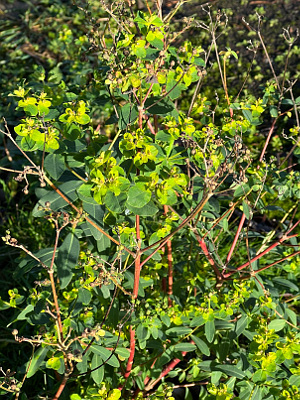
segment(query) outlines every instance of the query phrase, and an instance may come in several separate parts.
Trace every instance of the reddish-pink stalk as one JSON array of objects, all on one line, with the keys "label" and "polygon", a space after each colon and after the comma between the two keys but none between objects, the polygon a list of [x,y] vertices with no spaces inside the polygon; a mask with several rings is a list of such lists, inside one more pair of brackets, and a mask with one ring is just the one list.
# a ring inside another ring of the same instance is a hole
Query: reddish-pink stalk
[{"label": "reddish-pink stalk", "polygon": [[237,268],[237,269],[226,274],[223,274],[223,279],[227,279],[231,277],[232,275],[238,271],[240,271],[249,265],[262,257],[276,247],[281,244],[285,241],[297,236],[299,235],[295,234],[294,235],[288,236],[285,235],[280,239],[276,242],[270,246],[265,250],[256,256],[252,259],[243,264]]},{"label": "reddish-pink stalk", "polygon": [[[172,249],[171,240],[168,240],[166,243],[167,252],[168,270],[168,287],[167,291],[168,297],[168,304],[170,308],[172,305],[171,297],[173,293],[173,264]],[[166,205],[164,205],[164,214],[167,215],[168,211],[168,206]]]},{"label": "reddish-pink stalk", "polygon": [[208,250],[206,244],[202,238],[197,234],[196,237],[199,244],[202,250],[208,261],[212,267],[215,273],[217,280],[222,280],[222,276],[214,260]]},{"label": "reddish-pink stalk", "polygon": [[228,254],[226,260],[227,265],[230,260],[234,250],[240,234],[242,228],[246,217],[244,213],[243,213],[235,236]]},{"label": "reddish-pink stalk", "polygon": [[59,238],[62,227],[60,230],[58,227],[58,223],[59,222],[55,221],[56,229],[56,235],[54,247],[51,261],[50,268],[48,271],[50,279],[53,297],[56,313],[58,328],[59,340],[61,344],[63,341],[63,329],[61,317],[60,312],[60,308],[58,303],[58,299],[54,278],[54,269],[53,269],[58,243]]},{"label": "reddish-pink stalk", "polygon": [[[139,253],[136,257],[135,262],[134,282],[133,293],[132,295],[134,300],[138,297],[138,293],[140,277],[140,273],[141,269],[140,260],[141,257]],[[136,215],[136,238],[138,243],[140,243],[140,219],[139,215]]]},{"label": "reddish-pink stalk", "polygon": [[[130,328],[130,356],[129,356],[124,376],[125,380],[130,376],[132,368],[135,352],[135,343],[136,345],[135,336],[135,331],[131,325]],[[138,293],[140,277],[140,254],[136,256],[135,263],[134,284],[132,297],[133,301],[138,297]],[[140,239],[139,216],[137,214],[136,219],[136,234],[137,240],[139,243]],[[119,390],[123,390],[124,384],[119,386]]]},{"label": "reddish-pink stalk", "polygon": [[[267,138],[263,149],[259,159],[260,162],[262,162],[264,156],[268,145],[274,130],[276,122],[277,122],[277,118],[274,119],[272,124]],[[259,170],[259,165],[258,168]]]},{"label": "reddish-pink stalk", "polygon": [[147,99],[151,92],[153,85],[153,83],[151,83],[149,88],[141,104],[141,106],[145,106],[144,105]]},{"label": "reddish-pink stalk", "polygon": [[[130,325],[130,353],[127,364],[126,369],[124,376],[125,380],[127,380],[131,373],[133,362],[134,361],[135,347],[136,342],[135,341],[135,330]],[[123,388],[125,384],[125,383],[118,387],[118,388],[121,392]]]},{"label": "reddish-pink stalk", "polygon": [[153,135],[157,135],[156,134],[155,130],[149,119],[145,116],[144,115],[144,119],[147,120],[147,124],[149,129]]},{"label": "reddish-pink stalk", "polygon": [[[139,285],[140,280],[141,262],[140,248],[141,244],[140,227],[140,216],[136,214],[136,238],[138,246],[137,253],[135,259],[134,282],[132,297],[133,301],[137,300],[138,295]],[[135,351],[135,331],[131,325],[130,328],[130,355],[127,363],[126,370],[124,376],[125,380],[130,376],[134,359]],[[142,129],[143,115],[143,107],[139,107],[139,128]],[[119,390],[123,390],[124,384],[119,387]],[[139,171],[138,168],[136,174],[139,175]]]},{"label": "reddish-pink stalk", "polygon": [[296,255],[300,254],[300,250],[299,250],[279,260],[272,263],[257,270],[253,271],[253,274],[261,273],[260,272],[265,270],[271,267],[288,259],[295,256]]},{"label": "reddish-pink stalk", "polygon": [[58,389],[55,395],[52,400],[58,400],[64,389],[69,378],[69,375],[65,375],[62,380]]},{"label": "reddish-pink stalk", "polygon": [[[175,358],[164,368],[160,375],[155,381],[151,381],[149,385],[145,387],[146,392],[147,391],[150,390],[164,377],[171,371],[174,369],[177,364],[181,361],[179,358]],[[184,351],[183,350],[182,355],[183,357],[188,353]]]},{"label": "reddish-pink stalk", "polygon": [[166,244],[167,248],[168,269],[168,288],[167,292],[168,296],[168,304],[170,308],[172,305],[171,297],[173,294],[173,262],[172,251],[171,240],[168,240]]}]

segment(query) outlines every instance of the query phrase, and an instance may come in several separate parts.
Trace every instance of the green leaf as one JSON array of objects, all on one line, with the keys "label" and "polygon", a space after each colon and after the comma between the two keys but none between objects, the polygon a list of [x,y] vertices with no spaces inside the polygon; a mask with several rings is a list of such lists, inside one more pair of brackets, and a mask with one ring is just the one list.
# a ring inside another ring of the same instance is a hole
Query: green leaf
[{"label": "green leaf", "polygon": [[221,371],[212,371],[211,376],[211,383],[217,385],[219,384],[219,380],[221,379],[222,373]]},{"label": "green leaf", "polygon": [[208,320],[205,324],[205,335],[209,343],[213,343],[212,342],[214,338],[215,330],[215,322],[213,319],[212,321]]},{"label": "green leaf", "polygon": [[246,328],[248,324],[248,316],[246,314],[242,314],[241,318],[237,321],[235,329],[236,336],[239,337],[243,332]]},{"label": "green leaf", "polygon": [[264,370],[260,369],[258,370],[257,370],[254,374],[252,378],[253,382],[257,383],[258,382],[264,382],[267,378],[267,374]]},{"label": "green leaf", "polygon": [[[40,207],[45,207],[45,202],[50,202],[50,207],[53,211],[57,211],[59,209],[66,207],[68,204],[57,192],[53,191],[48,191],[48,193],[41,198],[38,202],[34,208],[32,213],[34,217],[39,217],[44,216],[45,213],[43,209],[40,209]],[[71,201],[74,202],[78,197],[76,191],[77,187],[81,185],[83,181],[77,180],[72,180],[63,184],[58,187],[61,192]]]},{"label": "green leaf", "polygon": [[243,108],[242,112],[245,118],[251,123],[253,122],[252,113],[250,110],[244,109]]},{"label": "green leaf", "polygon": [[297,325],[297,314],[292,310],[288,308],[287,307],[286,312],[288,316],[288,317],[293,324],[296,325]]},{"label": "green leaf", "polygon": [[250,217],[250,209],[248,204],[244,199],[242,203],[243,211],[247,219],[251,218]]},{"label": "green leaf", "polygon": [[74,273],[74,269],[77,264],[80,248],[79,240],[77,238],[73,233],[69,233],[60,247],[58,251],[57,264],[57,273],[60,280],[60,286],[63,290],[70,282]]},{"label": "green leaf", "polygon": [[71,123],[72,124],[65,124],[64,126],[63,133],[67,140],[73,141],[81,137],[81,132],[79,127],[75,124]]},{"label": "green leaf", "polygon": [[168,99],[166,98],[162,98],[157,96],[153,96],[148,98],[145,103],[145,107],[147,110],[147,112],[151,114],[164,115],[170,114],[175,108],[174,104]]},{"label": "green leaf", "polygon": [[286,323],[287,322],[283,319],[274,319],[268,324],[268,328],[270,329],[274,329],[276,333],[277,332],[281,330],[285,327]]},{"label": "green leaf", "polygon": [[77,394],[71,394],[70,396],[70,400],[82,400],[81,396],[80,396]]},{"label": "green leaf", "polygon": [[44,166],[46,170],[50,175],[53,179],[58,180],[63,173],[66,169],[66,168],[64,160],[64,156],[63,156],[59,154],[48,154],[45,159],[44,164]]},{"label": "green leaf", "polygon": [[174,350],[177,351],[188,352],[193,351],[197,348],[196,347],[194,344],[190,343],[179,343],[174,346]]},{"label": "green leaf", "polygon": [[210,350],[206,343],[201,339],[194,335],[191,335],[191,339],[193,340],[200,351],[203,354],[207,356],[211,355],[210,354]]},{"label": "green leaf", "polygon": [[130,351],[126,348],[118,347],[115,352],[121,357],[127,359],[128,359],[130,355]]},{"label": "green leaf", "polygon": [[[102,227],[103,229],[103,220],[105,213],[105,207],[98,204],[99,203],[94,203],[94,204],[83,202],[83,207],[84,211],[88,213],[91,220],[97,225],[101,228]],[[89,226],[92,236],[97,240],[102,240],[103,238],[103,233],[101,232],[95,227],[89,223],[88,224],[88,228]]]},{"label": "green leaf", "polygon": [[153,46],[159,49],[159,50],[163,50],[164,46],[164,41],[163,43],[164,36],[162,32],[158,31],[149,31],[146,37],[146,40]]},{"label": "green leaf", "polygon": [[144,189],[144,185],[138,184],[136,184],[136,185],[130,188],[128,192],[128,197],[127,201],[128,205],[138,208],[141,208],[145,206],[150,201],[151,197],[151,192],[147,190]]},{"label": "green leaf", "polygon": [[46,365],[47,368],[56,370],[57,372],[60,369],[61,365],[61,358],[59,357],[53,357],[49,359],[48,358]]},{"label": "green leaf", "polygon": [[44,120],[45,122],[56,119],[59,115],[60,114],[58,110],[54,109],[50,109],[47,115],[47,116],[44,117]]},{"label": "green leaf", "polygon": [[238,103],[231,103],[229,107],[234,110],[236,110],[240,109],[240,104]]},{"label": "green leaf", "polygon": [[38,149],[38,147],[35,141],[33,140],[28,136],[27,137],[23,137],[20,143],[22,150],[27,151],[34,151]]},{"label": "green leaf", "polygon": [[273,280],[273,282],[289,289],[295,291],[299,292],[299,287],[295,284],[289,280],[279,277],[275,277]]},{"label": "green leaf", "polygon": [[50,347],[40,347],[34,354],[32,360],[27,363],[30,364],[27,375],[27,378],[29,378],[33,376],[37,371],[45,359]]},{"label": "green leaf", "polygon": [[166,87],[166,91],[169,93],[168,95],[171,100],[175,100],[176,98],[180,97],[182,90],[186,89],[186,86],[181,83],[179,83],[174,79],[168,79]]},{"label": "green leaf", "polygon": [[194,317],[191,322],[190,325],[192,327],[198,326],[202,326],[204,324],[204,320],[202,316],[196,316],[198,317]]},{"label": "green leaf", "polygon": [[97,354],[102,358],[103,362],[104,362],[112,366],[113,367],[119,367],[120,365],[118,360],[114,354],[112,354],[112,352],[101,346],[94,344],[90,347],[91,349],[91,351],[95,354]]},{"label": "green leaf", "polygon": [[243,379],[246,375],[245,373],[236,366],[232,365],[217,365],[212,369],[223,372],[230,377],[232,376],[237,378],[239,379]]},{"label": "green leaf", "polygon": [[234,193],[234,197],[239,197],[246,194],[250,189],[250,187],[246,184],[241,184],[243,185],[239,185],[236,189]]},{"label": "green leaf", "polygon": [[32,104],[29,104],[24,107],[24,111],[26,112],[32,116],[36,116],[38,112],[38,108],[37,106]]},{"label": "green leaf", "polygon": [[150,201],[144,206],[140,208],[135,207],[130,205],[131,204],[126,203],[126,207],[127,207],[129,211],[133,212],[135,215],[146,216],[152,216],[156,214],[159,210],[158,209],[154,204],[153,201]]},{"label": "green leaf", "polygon": [[156,142],[157,141],[170,142],[172,140],[172,136],[167,132],[163,130],[159,130],[155,137]]},{"label": "green leaf", "polygon": [[142,341],[148,339],[150,337],[150,333],[147,327],[142,324],[139,324],[136,330],[136,335],[139,341]]},{"label": "green leaf", "polygon": [[100,384],[102,383],[104,375],[104,366],[103,366],[99,368],[98,367],[104,362],[99,354],[94,354],[92,360],[91,364],[91,368],[92,370],[96,368],[97,368],[97,369],[91,372],[91,375],[94,382],[99,385]]},{"label": "green leaf", "polygon": [[94,184],[88,183],[83,183],[77,190],[78,198],[84,202],[90,203],[94,205],[100,205],[93,199],[91,190],[93,185]]},{"label": "green leaf", "polygon": [[175,336],[187,335],[188,334],[192,332],[192,329],[188,327],[180,326],[176,327],[174,327],[169,329],[166,331],[166,335]]},{"label": "green leaf", "polygon": [[204,60],[200,57],[196,57],[194,60],[195,65],[203,67],[205,67],[205,65],[206,65]]},{"label": "green leaf", "polygon": [[120,130],[123,130],[127,128],[127,126],[135,122],[138,116],[138,111],[137,106],[129,103],[128,103],[119,109],[119,117],[118,126]]},{"label": "green leaf", "polygon": [[270,113],[271,117],[275,117],[274,118],[278,117],[278,110],[276,106],[272,105],[270,107]]},{"label": "green leaf", "polygon": [[263,394],[262,387],[261,387],[257,385],[256,385],[253,391],[252,395],[251,400],[261,400],[263,398]]},{"label": "green leaf", "polygon": [[166,314],[162,314],[160,317],[162,322],[168,327],[170,326],[171,322],[170,317]]},{"label": "green leaf", "polygon": [[104,198],[104,202],[106,207],[111,211],[115,213],[121,213],[124,211],[127,198],[127,197],[126,193],[122,193],[118,196],[115,195],[112,191],[108,190]]},{"label": "green leaf", "polygon": [[82,114],[84,115],[77,115],[75,119],[78,124],[84,125],[89,123],[90,121],[90,117],[86,114]]},{"label": "green leaf", "polygon": [[17,316],[17,320],[27,320],[27,314],[29,314],[34,310],[34,306],[31,304],[30,304],[24,309],[23,309],[21,313]]},{"label": "green leaf", "polygon": [[[33,253],[35,257],[48,267],[50,267],[53,254],[54,248],[45,248],[47,249],[42,249],[37,252]],[[40,264],[39,261],[28,256],[19,263],[19,267],[21,270],[22,274],[25,274],[35,267]]]}]

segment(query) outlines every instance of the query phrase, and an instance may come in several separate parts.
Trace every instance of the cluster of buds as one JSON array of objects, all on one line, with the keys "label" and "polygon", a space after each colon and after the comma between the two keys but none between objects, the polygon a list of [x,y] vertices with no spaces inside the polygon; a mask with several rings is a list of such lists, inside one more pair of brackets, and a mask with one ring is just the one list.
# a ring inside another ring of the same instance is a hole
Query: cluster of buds
[{"label": "cluster of buds", "polygon": [[6,234],[2,239],[5,243],[6,244],[12,246],[18,246],[18,242],[16,238],[11,237],[9,229],[8,231],[7,229]]},{"label": "cluster of buds", "polygon": [[9,392],[19,392],[20,390],[19,386],[18,388],[18,383],[16,379],[12,377],[15,375],[15,372],[14,372],[9,369],[8,368],[5,372],[2,367],[0,367],[0,371],[3,375],[3,378],[0,380],[2,381],[0,385],[1,388]]}]

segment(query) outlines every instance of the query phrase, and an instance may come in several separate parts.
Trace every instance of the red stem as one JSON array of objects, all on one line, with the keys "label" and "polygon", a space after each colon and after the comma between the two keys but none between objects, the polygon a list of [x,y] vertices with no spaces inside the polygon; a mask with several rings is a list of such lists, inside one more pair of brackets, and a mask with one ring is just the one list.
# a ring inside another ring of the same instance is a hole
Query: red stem
[{"label": "red stem", "polygon": [[[138,248],[135,259],[134,283],[132,296],[133,302],[137,299],[138,295],[139,285],[140,280],[141,262],[140,248],[141,244],[140,229],[140,216],[136,214],[136,237]],[[127,363],[126,370],[124,377],[126,380],[130,376],[134,359],[135,351],[135,331],[131,325],[130,328],[130,355]],[[142,129],[143,115],[143,107],[139,107],[139,128]],[[123,390],[124,384],[119,387],[119,390]],[[137,176],[139,175],[139,171],[137,168]]]},{"label": "red stem", "polygon": [[[263,256],[268,253],[274,248],[281,244],[285,241],[297,236],[299,235],[295,234],[294,235],[288,236],[284,236],[276,242],[270,246],[265,250],[259,254],[249,261],[248,261],[240,266],[235,270],[223,275],[223,279],[227,279],[231,277],[231,275],[232,275],[238,271],[240,271],[246,267],[250,264],[261,258]],[[288,231],[290,232],[293,227]],[[296,225],[297,224],[293,225],[296,226]],[[299,220],[298,223],[300,222]]]},{"label": "red stem", "polygon": [[69,378],[69,376],[67,375],[65,375],[62,380],[60,385],[55,395],[52,400],[58,400],[64,389]]},{"label": "red stem", "polygon": [[[134,282],[133,293],[132,295],[134,300],[138,297],[138,293],[140,277],[140,273],[141,269],[140,262],[141,257],[139,253],[136,257],[135,262]],[[140,219],[139,215],[136,215],[136,235],[137,241],[139,244],[140,240],[140,227],[139,225]]]},{"label": "red stem", "polygon": [[277,123],[277,118],[274,119],[272,124],[267,138],[263,149],[260,157],[259,160],[261,162],[264,156],[268,145],[271,137],[273,133],[275,127],[276,121]]},{"label": "red stem", "polygon": [[196,233],[196,237],[199,244],[202,250],[208,261],[211,265],[215,273],[217,280],[222,280],[222,276],[214,260],[208,250],[206,244],[202,238],[197,234]]},{"label": "red stem", "polygon": [[149,129],[153,135],[156,135],[155,129],[154,128],[149,119],[148,120],[146,116],[144,116],[144,119],[147,119],[147,124]]},{"label": "red stem", "polygon": [[[165,376],[171,371],[174,369],[177,364],[181,361],[179,358],[175,358],[164,368],[160,375],[155,381],[151,381],[151,382],[148,387],[144,387],[146,391],[150,390]],[[182,355],[183,357],[188,353],[184,351],[183,350]]]},{"label": "red stem", "polygon": [[287,259],[299,254],[300,254],[300,250],[298,251],[297,251],[281,259],[259,269],[252,272],[255,274],[255,275],[260,272],[269,268],[281,262],[286,260]]},{"label": "red stem", "polygon": [[226,261],[227,265],[230,260],[232,255],[232,254],[234,250],[239,237],[239,235],[243,226],[244,222],[246,217],[244,213],[243,214],[240,221],[237,231],[230,249],[226,259]]},{"label": "red stem", "polygon": [[[168,240],[166,243],[167,250],[168,270],[168,287],[167,291],[168,295],[168,304],[170,308],[172,305],[171,297],[173,293],[173,264],[172,249],[171,240]],[[168,206],[166,205],[164,205],[164,214],[167,215],[168,211]]]},{"label": "red stem", "polygon": [[130,354],[127,365],[125,375],[124,373],[124,378],[127,379],[130,375],[132,368],[134,358],[135,350],[135,331],[131,326],[130,329]]}]

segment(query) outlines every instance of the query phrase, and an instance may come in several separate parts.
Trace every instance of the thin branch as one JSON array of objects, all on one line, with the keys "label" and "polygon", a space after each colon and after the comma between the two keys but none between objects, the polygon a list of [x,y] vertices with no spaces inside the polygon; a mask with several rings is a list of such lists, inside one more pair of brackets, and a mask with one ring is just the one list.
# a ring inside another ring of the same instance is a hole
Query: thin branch
[{"label": "thin branch", "polygon": [[226,264],[228,264],[230,260],[234,250],[239,237],[241,231],[246,217],[244,213],[243,213],[236,233],[230,249],[227,256],[226,260]]}]

